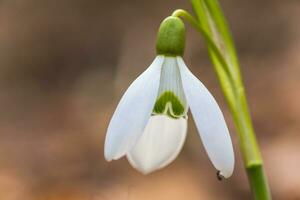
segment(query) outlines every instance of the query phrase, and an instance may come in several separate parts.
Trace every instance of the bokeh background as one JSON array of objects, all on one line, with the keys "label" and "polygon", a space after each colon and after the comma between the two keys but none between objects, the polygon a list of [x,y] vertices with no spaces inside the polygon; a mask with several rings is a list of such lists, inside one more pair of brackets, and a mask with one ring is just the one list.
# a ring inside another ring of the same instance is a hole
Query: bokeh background
[{"label": "bokeh background", "polygon": [[[217,180],[215,171],[207,157],[195,129],[194,122],[190,120],[187,141],[180,155],[170,166],[147,176],[142,175],[131,168],[126,159],[107,163],[103,156],[103,147],[106,129],[110,118],[122,94],[128,86],[154,59],[156,32],[160,22],[176,8],[192,9],[188,0],[154,0],[148,1],[128,0],[124,1],[82,0],[0,0],[0,200],[179,200],[186,199],[223,200],[252,199],[241,160],[235,129],[202,41],[197,33],[187,25],[187,46],[184,59],[194,74],[202,80],[215,96],[223,111],[230,128],[236,155],[236,166],[232,178],[221,182]],[[300,25],[300,2],[296,0],[222,0],[221,3],[231,26],[239,54],[253,119],[263,156],[274,199],[295,200],[300,198],[300,101]]]}]

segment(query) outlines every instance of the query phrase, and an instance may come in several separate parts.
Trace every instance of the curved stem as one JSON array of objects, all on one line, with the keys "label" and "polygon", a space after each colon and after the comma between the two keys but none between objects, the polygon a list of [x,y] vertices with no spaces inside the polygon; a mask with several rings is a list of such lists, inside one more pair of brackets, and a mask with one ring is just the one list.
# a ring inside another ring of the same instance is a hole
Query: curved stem
[{"label": "curved stem", "polygon": [[[211,2],[204,0],[192,0],[193,6],[199,19],[197,20],[185,10],[179,9],[173,12],[172,16],[180,17],[186,20],[203,36],[208,48],[210,57],[214,65],[215,70],[219,79],[223,93],[227,101],[236,126],[240,145],[248,177],[255,199],[260,200],[267,200],[271,199],[268,183],[263,168],[263,163],[258,145],[256,139],[249,110],[239,65],[234,46],[227,25],[216,0],[211,0],[215,2]],[[215,30],[211,30],[212,28],[217,30],[226,46],[224,55],[214,40],[211,36]],[[229,51],[230,56],[225,58],[227,51]]]},{"label": "curved stem", "polygon": [[205,39],[205,40],[212,49],[220,61],[221,63],[225,68],[226,75],[233,81],[233,77],[231,75],[229,71],[229,67],[226,61],[222,55],[218,48],[210,36],[199,24],[196,19],[186,11],[182,9],[176,9],[172,14],[172,16],[177,17],[181,17],[187,20],[194,28],[200,32]]},{"label": "curved stem", "polygon": [[[197,21],[196,19],[186,11],[182,9],[176,9],[172,14],[172,16],[176,17],[180,17],[186,20],[203,36],[205,41],[210,48],[214,53],[214,54],[220,63],[221,66],[224,66],[218,69],[223,70],[227,77],[229,84],[226,85],[229,86],[234,85],[234,80],[229,70],[229,67],[225,59],[219,49],[214,42],[210,36],[205,30]],[[230,87],[225,87],[222,89],[227,91],[225,92],[224,93],[225,97],[230,104],[234,104],[234,99],[237,94],[234,94],[234,90]],[[221,79],[225,77],[225,76],[221,76],[223,77],[218,77]]]}]

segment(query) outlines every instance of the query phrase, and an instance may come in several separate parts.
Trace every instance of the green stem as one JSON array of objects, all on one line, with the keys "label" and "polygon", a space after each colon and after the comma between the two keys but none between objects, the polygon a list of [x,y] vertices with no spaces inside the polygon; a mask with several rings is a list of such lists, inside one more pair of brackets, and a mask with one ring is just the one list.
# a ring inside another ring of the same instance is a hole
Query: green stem
[{"label": "green stem", "polygon": [[173,12],[172,16],[181,17],[188,21],[204,38],[207,45],[209,54],[214,66],[215,71],[218,77],[224,95],[228,104],[236,126],[239,140],[239,144],[243,157],[244,163],[252,191],[256,200],[270,200],[271,198],[267,180],[263,168],[263,163],[258,145],[256,139],[248,106],[238,60],[231,35],[227,25],[226,21],[216,0],[192,0],[193,7],[197,16],[198,21],[186,11],[180,9]]},{"label": "green stem", "polygon": [[182,9],[178,9],[173,12],[172,16],[179,17],[181,17],[185,19],[196,29],[200,32],[205,39],[205,40],[216,55],[225,69],[226,75],[232,79],[233,80],[229,71],[229,67],[226,61],[219,50],[219,49],[213,40],[203,27],[197,22],[192,15],[191,15],[186,11]]},{"label": "green stem", "polygon": [[[250,185],[251,189],[256,200],[270,200],[271,198],[268,183],[263,167],[263,163],[257,143],[253,127],[246,100],[246,95],[242,86],[239,90],[239,95],[236,101],[236,108],[237,112],[231,112],[233,116],[234,121],[238,131],[238,135],[240,148],[242,152],[245,167]],[[234,107],[231,104],[230,107]]]},{"label": "green stem", "polygon": [[268,184],[265,183],[267,183],[267,179],[265,175],[264,170],[262,165],[258,165],[256,166],[246,167],[248,177],[254,197],[257,200],[267,200],[271,199]]}]

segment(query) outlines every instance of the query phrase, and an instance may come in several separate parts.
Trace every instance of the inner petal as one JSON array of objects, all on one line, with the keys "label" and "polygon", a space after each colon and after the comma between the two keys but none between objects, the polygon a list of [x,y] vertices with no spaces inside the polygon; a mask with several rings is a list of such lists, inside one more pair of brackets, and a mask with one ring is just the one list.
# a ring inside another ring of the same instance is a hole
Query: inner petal
[{"label": "inner petal", "polygon": [[163,115],[158,115],[156,116],[151,116],[151,117],[144,131],[142,136],[131,151],[127,153],[127,157],[132,166],[139,171],[146,174],[164,167],[173,161],[177,156],[182,148],[186,137],[187,129],[187,118],[181,118],[176,119]]},{"label": "inner petal", "polygon": [[174,118],[178,118],[186,116],[188,109],[186,98],[183,90],[181,78],[178,65],[175,57],[165,57],[164,63],[163,63],[162,67],[158,97],[155,104],[153,111],[154,114],[164,114],[170,117]]}]

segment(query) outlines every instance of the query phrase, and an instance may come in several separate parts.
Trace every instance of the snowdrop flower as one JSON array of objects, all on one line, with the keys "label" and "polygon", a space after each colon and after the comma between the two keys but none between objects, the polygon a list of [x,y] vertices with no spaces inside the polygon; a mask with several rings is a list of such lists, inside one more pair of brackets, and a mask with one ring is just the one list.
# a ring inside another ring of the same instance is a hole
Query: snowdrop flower
[{"label": "snowdrop flower", "polygon": [[214,166],[218,171],[219,176],[227,178],[231,176],[234,166],[234,155],[230,136],[224,118],[220,109],[214,98],[202,83],[193,75],[185,64],[182,58],[185,44],[185,28],[183,23],[178,17],[168,17],[162,23],[158,32],[157,45],[157,56],[147,70],[140,75],[130,86],[125,93],[119,103],[108,127],[105,143],[105,157],[107,161],[116,160],[126,155],[127,159],[134,168],[145,174],[149,173],[162,168],[171,163],[178,155],[181,150],[186,138],[187,130],[188,110],[190,109],[202,142],[209,157]]}]

